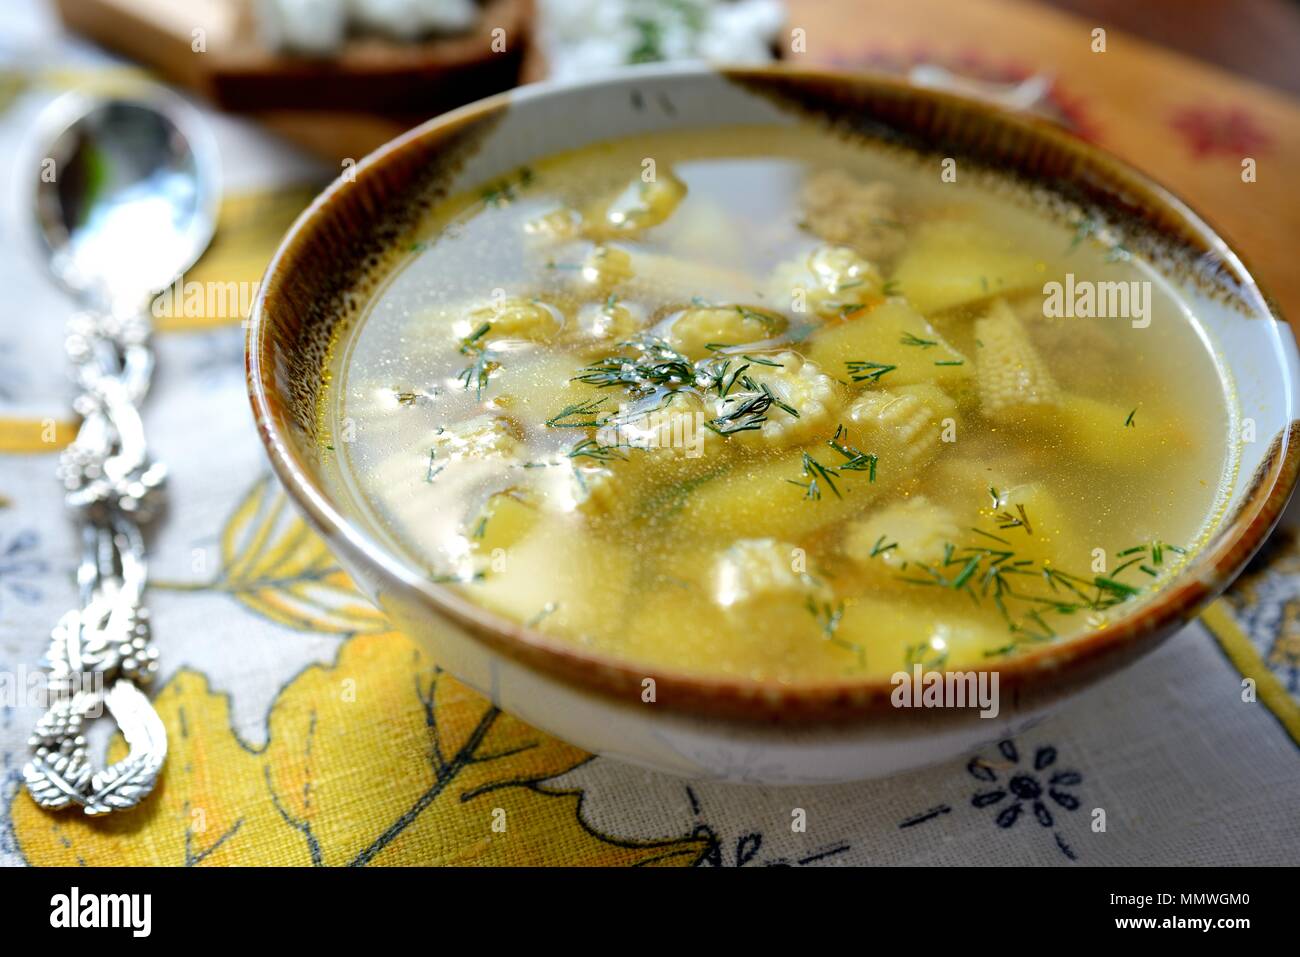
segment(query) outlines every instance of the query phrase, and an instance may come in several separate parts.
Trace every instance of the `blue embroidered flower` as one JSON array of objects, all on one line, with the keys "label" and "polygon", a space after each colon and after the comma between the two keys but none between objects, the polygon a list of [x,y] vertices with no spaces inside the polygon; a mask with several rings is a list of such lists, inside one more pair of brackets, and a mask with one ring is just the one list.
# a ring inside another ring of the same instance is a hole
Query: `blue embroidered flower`
[{"label": "blue embroidered flower", "polygon": [[[1011,828],[1028,809],[1041,826],[1051,828],[1055,823],[1051,803],[1070,812],[1080,807],[1080,800],[1067,790],[1081,783],[1083,776],[1076,771],[1053,770],[1057,757],[1056,749],[1050,746],[1039,747],[1034,754],[1032,768],[1021,768],[1019,750],[1011,739],[998,743],[998,750],[1005,761],[991,762],[978,755],[967,764],[967,771],[979,781],[1000,786],[977,792],[970,799],[975,808],[999,807],[995,822],[1001,828]],[[999,781],[999,771],[1005,772],[1005,780]]]},{"label": "blue embroidered flower", "polygon": [[729,846],[730,841],[719,836],[714,828],[700,820],[704,811],[694,789],[688,785],[685,789],[691,807],[698,821],[690,837],[698,839],[702,838],[707,842],[705,849],[696,862],[696,866],[727,867],[743,867],[748,865],[774,867],[806,866],[843,853],[850,849],[846,842],[838,842],[820,847],[794,858],[782,856],[771,856],[764,851],[764,840],[762,832],[752,831],[742,834],[734,841],[734,850]]}]

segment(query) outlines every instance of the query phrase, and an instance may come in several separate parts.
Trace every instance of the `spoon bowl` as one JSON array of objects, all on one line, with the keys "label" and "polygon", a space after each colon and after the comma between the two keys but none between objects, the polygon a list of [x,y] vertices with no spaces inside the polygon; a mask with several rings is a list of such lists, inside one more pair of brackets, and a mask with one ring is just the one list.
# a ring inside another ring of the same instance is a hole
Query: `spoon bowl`
[{"label": "spoon bowl", "polygon": [[219,163],[215,141],[190,107],[178,98],[160,93],[145,97],[92,99],[73,92],[55,103],[47,113],[39,142],[47,144],[35,193],[35,220],[49,266],[57,280],[76,295],[105,306],[120,301],[136,309],[145,295],[162,290],[196,261],[214,232],[219,192]]}]

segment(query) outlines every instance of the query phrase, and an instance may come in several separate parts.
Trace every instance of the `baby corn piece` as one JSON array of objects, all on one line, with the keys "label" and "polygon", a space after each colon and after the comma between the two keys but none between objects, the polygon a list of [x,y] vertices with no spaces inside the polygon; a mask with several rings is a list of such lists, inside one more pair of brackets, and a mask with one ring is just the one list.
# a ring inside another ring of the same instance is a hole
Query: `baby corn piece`
[{"label": "baby corn piece", "polygon": [[846,421],[852,445],[878,455],[881,467],[894,474],[908,473],[928,463],[937,453],[941,435],[935,400],[927,401],[922,394],[881,390],[864,393],[847,410]]},{"label": "baby corn piece", "polygon": [[1022,324],[1004,300],[1000,299],[993,303],[988,313],[975,323],[975,333],[979,346],[976,351],[977,371],[982,409],[986,417],[995,420],[1017,417],[1027,411],[1056,406],[1060,400],[1060,390],[1054,378],[1030,341]]},{"label": "baby corn piece", "polygon": [[849,524],[844,534],[842,549],[847,558],[862,567],[878,567],[892,573],[907,562],[941,563],[949,544],[958,541],[962,533],[954,514],[949,508],[930,501],[922,495],[887,506]]}]

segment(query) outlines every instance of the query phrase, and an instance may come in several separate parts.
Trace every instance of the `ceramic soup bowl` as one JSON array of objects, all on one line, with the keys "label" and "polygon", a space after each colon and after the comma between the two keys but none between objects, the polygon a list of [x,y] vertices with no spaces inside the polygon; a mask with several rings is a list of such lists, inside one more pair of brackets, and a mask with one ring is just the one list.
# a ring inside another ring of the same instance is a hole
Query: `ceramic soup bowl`
[{"label": "ceramic soup bowl", "polygon": [[[1222,591],[1261,544],[1281,514],[1296,480],[1297,351],[1293,335],[1230,246],[1187,206],[1138,172],[1050,124],[1009,114],[983,103],[883,79],[768,69],[669,68],[641,71],[581,86],[528,86],[433,119],[374,152],[319,196],[292,227],[265,275],[249,329],[246,373],[255,417],[275,471],[301,510],[376,604],[451,673],[510,713],[589,751],[678,775],[766,783],[829,782],[880,776],[945,759],[1022,729],[1060,700],[1150,651]],[[386,265],[430,205],[547,155],[615,137],[724,123],[787,125],[810,121],[931,158],[1003,174],[1029,190],[1045,190],[1106,223],[1176,291],[1213,341],[1237,393],[1240,421],[1249,425],[1226,511],[1211,540],[1165,588],[1100,629],[999,663],[999,715],[983,719],[975,709],[894,708],[888,679],[856,679],[794,685],[658,671],[630,665],[493,615],[428,577],[371,533],[352,507],[328,491],[316,429],[324,361],[337,324],[354,320],[385,274]],[[647,676],[655,680],[654,702],[644,701]]]}]

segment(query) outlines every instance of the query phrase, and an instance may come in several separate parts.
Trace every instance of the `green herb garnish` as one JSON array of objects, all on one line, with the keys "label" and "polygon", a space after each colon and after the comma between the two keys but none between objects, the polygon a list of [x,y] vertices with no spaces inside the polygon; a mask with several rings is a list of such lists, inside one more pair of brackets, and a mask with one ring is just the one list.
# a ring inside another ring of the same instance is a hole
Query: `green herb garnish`
[{"label": "green herb garnish", "polygon": [[548,427],[559,428],[577,428],[600,427],[606,421],[602,419],[589,419],[578,421],[563,421],[576,416],[588,416],[595,412],[606,401],[603,397],[584,402],[568,405],[544,424]]},{"label": "green herb garnish", "polygon": [[595,461],[604,462],[615,460],[626,460],[627,456],[616,446],[603,445],[593,438],[587,438],[576,444],[567,454],[569,459],[589,458]]},{"label": "green herb garnish", "polygon": [[924,349],[938,345],[938,341],[923,339],[910,332],[905,332],[900,339],[900,344],[907,346],[915,346]]},{"label": "green herb garnish", "polygon": [[859,382],[866,381],[877,382],[886,374],[895,370],[896,366],[861,360],[849,361],[845,363],[853,382]]},{"label": "green herb garnish", "polygon": [[869,557],[876,557],[898,547],[898,542],[887,542],[886,535],[881,535],[877,540],[873,546]]}]

